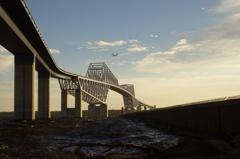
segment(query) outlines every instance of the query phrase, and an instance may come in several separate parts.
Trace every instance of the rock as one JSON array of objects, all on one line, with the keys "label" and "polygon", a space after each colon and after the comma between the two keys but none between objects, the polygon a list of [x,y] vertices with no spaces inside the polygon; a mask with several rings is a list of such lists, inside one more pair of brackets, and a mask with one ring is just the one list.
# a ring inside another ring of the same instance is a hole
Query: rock
[{"label": "rock", "polygon": [[143,154],[129,155],[117,153],[110,153],[104,158],[107,159],[147,159],[147,155],[145,154]]},{"label": "rock", "polygon": [[224,152],[232,150],[230,146],[225,142],[220,140],[208,140],[210,141],[206,141],[209,143],[214,146],[214,147],[220,151],[223,151]]},{"label": "rock", "polygon": [[178,140],[178,144],[179,144],[184,141],[184,138],[181,136],[179,136]]},{"label": "rock", "polygon": [[36,159],[34,158],[41,159],[76,159],[76,157],[73,152],[67,151],[44,151],[40,152],[36,152],[30,155],[23,158],[24,159],[34,159],[32,158]]},{"label": "rock", "polygon": [[8,155],[4,153],[1,153],[0,151],[0,159],[9,159]]},{"label": "rock", "polygon": [[240,149],[240,143],[235,143],[237,144],[234,144],[233,148],[236,149]]},{"label": "rock", "polygon": [[9,146],[6,146],[2,145],[0,148],[0,153],[8,154],[8,150],[9,152],[8,147]]},{"label": "rock", "polygon": [[226,153],[233,155],[240,155],[240,149],[234,149],[229,151]]},{"label": "rock", "polygon": [[182,157],[199,156],[216,155],[220,155],[225,153],[221,151],[216,148],[211,144],[205,141],[201,141],[191,138],[186,138],[184,141],[179,144],[168,149],[159,154],[153,155],[150,158],[152,159],[165,158]]},{"label": "rock", "polygon": [[238,142],[240,143],[240,135],[238,135],[234,137],[233,141]]}]

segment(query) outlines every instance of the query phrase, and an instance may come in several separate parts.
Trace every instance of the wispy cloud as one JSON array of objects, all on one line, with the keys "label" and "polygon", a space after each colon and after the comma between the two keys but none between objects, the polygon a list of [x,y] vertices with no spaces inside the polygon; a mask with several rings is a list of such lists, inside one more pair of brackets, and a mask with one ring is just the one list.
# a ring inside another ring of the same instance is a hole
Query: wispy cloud
[{"label": "wispy cloud", "polygon": [[147,37],[160,37],[157,35],[150,35]]},{"label": "wispy cloud", "polygon": [[240,1],[238,0],[222,0],[220,3],[220,5],[216,7],[209,10],[210,12],[219,13],[225,13],[229,12],[231,13],[235,12],[239,12],[240,8]]},{"label": "wispy cloud", "polygon": [[173,35],[175,37],[183,36],[195,33],[197,33],[197,31],[185,31],[181,33],[176,33],[178,32],[174,31],[170,33],[172,34],[170,35]]},{"label": "wispy cloud", "polygon": [[[95,44],[99,46],[121,46],[129,42],[122,40],[119,41],[110,42],[100,41],[94,41],[93,43]],[[92,43],[88,43],[91,45]]]},{"label": "wispy cloud", "polygon": [[[207,29],[199,36],[195,38],[189,39],[183,39],[179,41],[171,48],[167,51],[161,51],[150,54],[141,60],[136,62],[132,62],[134,65],[136,70],[143,72],[161,73],[166,72],[171,73],[171,72],[175,75],[181,75],[189,73],[194,75],[197,71],[199,75],[200,72],[210,75],[216,73],[228,73],[239,72],[240,65],[239,61],[240,53],[240,35],[240,16],[235,16],[235,18],[230,18],[223,22]],[[223,12],[227,11],[232,12],[231,9],[239,8],[240,2],[236,1],[229,0],[224,0],[219,7],[211,10],[217,12]],[[236,13],[232,13],[232,15],[237,15]]]},{"label": "wispy cloud", "polygon": [[15,85],[12,83],[7,83],[3,84],[0,84],[0,89],[6,89],[10,87],[13,87]]},{"label": "wispy cloud", "polygon": [[127,48],[127,51],[139,52],[142,51],[148,51],[148,47],[143,47],[136,45],[138,44],[134,44],[130,46],[132,46],[132,48]]},{"label": "wispy cloud", "polygon": [[140,41],[136,39],[132,39],[130,40],[122,40],[110,42],[103,41],[99,41],[87,42],[87,45],[82,45],[77,48],[77,49],[81,49],[85,48],[93,51],[105,51],[110,49],[110,47],[119,46],[123,46],[124,44],[131,43],[139,43]]},{"label": "wispy cloud", "polygon": [[49,49],[50,53],[60,53],[60,50],[54,49]]},{"label": "wispy cloud", "polygon": [[128,55],[133,53],[122,53],[117,56],[123,56]]},{"label": "wispy cloud", "polygon": [[6,71],[13,65],[14,61],[14,56],[12,55],[4,54],[6,53],[10,52],[9,51],[5,49],[5,48],[0,45],[0,62],[1,66],[0,69],[0,73],[2,73]]},{"label": "wispy cloud", "polygon": [[130,40],[127,41],[130,43],[139,43],[141,41],[134,39]]},{"label": "wispy cloud", "polygon": [[10,52],[4,48],[4,47],[0,45],[0,53],[5,53]]}]

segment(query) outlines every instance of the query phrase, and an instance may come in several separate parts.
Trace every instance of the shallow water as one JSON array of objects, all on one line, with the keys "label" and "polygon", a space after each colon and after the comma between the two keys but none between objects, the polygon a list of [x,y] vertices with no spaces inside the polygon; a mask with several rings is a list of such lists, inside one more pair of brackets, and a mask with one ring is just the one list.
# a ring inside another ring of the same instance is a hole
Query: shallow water
[{"label": "shallow water", "polygon": [[[148,126],[142,122],[141,123],[126,119],[118,117],[108,118],[102,120],[98,120],[91,123],[91,119],[88,119],[90,122],[88,127],[79,129],[80,130],[76,132],[67,136],[56,136],[52,138],[48,139],[41,137],[41,143],[49,143],[60,146],[67,145],[71,142],[78,143],[133,143],[141,146],[145,143],[155,145],[160,147],[165,148],[171,147],[177,144],[178,138],[174,135],[167,133],[167,131],[155,129]],[[108,149],[108,147],[98,146],[94,147],[84,147],[80,150],[85,154],[94,153],[100,153]],[[134,148],[125,148],[123,154],[127,154],[143,152]],[[122,147],[117,147],[106,153],[113,152],[120,152]],[[51,146],[44,147],[49,151],[57,149]],[[73,150],[78,147],[71,147],[64,150]],[[80,121],[76,125],[77,128],[84,121]]]}]

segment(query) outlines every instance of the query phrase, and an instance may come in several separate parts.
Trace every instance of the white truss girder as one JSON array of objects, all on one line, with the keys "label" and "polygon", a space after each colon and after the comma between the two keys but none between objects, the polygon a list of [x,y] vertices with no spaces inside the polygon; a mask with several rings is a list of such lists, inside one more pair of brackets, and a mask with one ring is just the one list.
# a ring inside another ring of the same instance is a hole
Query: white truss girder
[{"label": "white truss girder", "polygon": [[124,102],[125,108],[132,108],[140,105],[146,107],[151,108],[154,106],[150,106],[141,102],[135,98],[133,85],[125,85],[119,86],[117,78],[114,75],[105,63],[90,63],[90,64],[87,71],[86,76],[78,76],[74,79],[68,80],[70,79],[59,79],[59,82],[61,90],[66,90],[69,95],[75,96],[75,91],[77,90],[81,90],[82,92],[82,100],[90,104],[106,104],[107,95],[110,88],[110,87],[114,88],[115,91],[118,90],[117,92],[122,94]]},{"label": "white truss girder", "polygon": [[88,69],[87,74],[86,72],[86,77],[98,80],[99,81],[101,81],[116,85],[119,85],[118,82],[117,78],[114,75],[105,63],[105,62],[101,63],[90,63]]}]

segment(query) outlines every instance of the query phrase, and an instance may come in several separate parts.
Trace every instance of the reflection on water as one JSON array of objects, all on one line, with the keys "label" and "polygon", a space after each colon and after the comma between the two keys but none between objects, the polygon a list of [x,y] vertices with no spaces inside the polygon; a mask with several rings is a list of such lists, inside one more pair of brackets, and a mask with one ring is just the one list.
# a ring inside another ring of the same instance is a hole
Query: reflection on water
[{"label": "reflection on water", "polygon": [[[79,131],[73,134],[66,136],[56,136],[50,139],[41,138],[42,143],[51,143],[57,145],[68,145],[70,141],[77,143],[133,143],[141,146],[146,143],[166,148],[171,147],[177,144],[178,139],[175,135],[169,134],[163,130],[158,130],[147,126],[145,123],[141,122],[141,123],[126,119],[118,117],[110,118],[101,120],[91,123],[88,127],[79,129]],[[108,147],[97,146],[98,147],[84,147],[80,150],[86,154],[91,152],[98,153],[102,152],[108,149]],[[127,154],[139,152],[141,151],[133,148],[125,148],[123,153]],[[110,152],[120,152],[122,147],[118,147],[111,150]],[[48,146],[47,150],[53,150],[57,148]],[[72,147],[65,150],[72,150],[76,149],[76,147]],[[81,125],[81,121],[79,123],[75,125]]]}]

